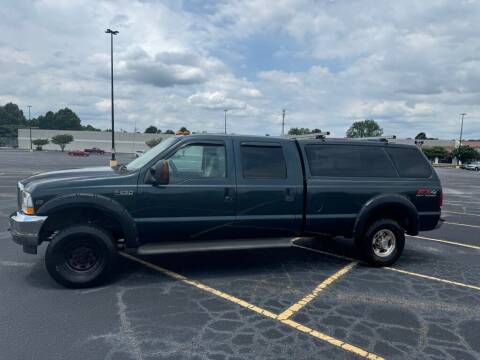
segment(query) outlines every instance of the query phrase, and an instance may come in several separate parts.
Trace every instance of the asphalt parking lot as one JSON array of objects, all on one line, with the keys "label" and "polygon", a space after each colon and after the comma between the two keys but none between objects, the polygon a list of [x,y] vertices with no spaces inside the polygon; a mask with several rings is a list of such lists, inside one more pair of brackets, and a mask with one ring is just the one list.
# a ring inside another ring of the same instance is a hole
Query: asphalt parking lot
[{"label": "asphalt parking lot", "polygon": [[104,287],[81,290],[64,289],[50,279],[43,265],[43,246],[37,256],[24,254],[9,238],[7,216],[16,210],[16,182],[32,173],[63,168],[104,165],[108,163],[108,155],[73,158],[59,152],[27,152],[0,149],[0,359],[344,359],[368,358],[405,359],[479,359],[480,353],[480,173],[451,169],[438,169],[445,192],[444,218],[446,222],[440,229],[407,239],[404,255],[393,268],[371,268],[356,260],[351,241],[344,239],[317,241],[300,241],[291,249],[245,251],[174,255],[143,258],[123,257],[116,277]]}]

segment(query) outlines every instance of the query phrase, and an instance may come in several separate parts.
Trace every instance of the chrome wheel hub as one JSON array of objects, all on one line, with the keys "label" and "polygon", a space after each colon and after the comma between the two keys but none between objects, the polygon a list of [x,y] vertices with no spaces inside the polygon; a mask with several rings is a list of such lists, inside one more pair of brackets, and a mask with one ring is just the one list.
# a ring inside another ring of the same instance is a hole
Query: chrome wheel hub
[{"label": "chrome wheel hub", "polygon": [[387,229],[383,229],[374,234],[372,245],[373,249],[375,255],[379,257],[387,257],[391,255],[395,249],[396,243],[396,239],[395,235],[391,230]]}]

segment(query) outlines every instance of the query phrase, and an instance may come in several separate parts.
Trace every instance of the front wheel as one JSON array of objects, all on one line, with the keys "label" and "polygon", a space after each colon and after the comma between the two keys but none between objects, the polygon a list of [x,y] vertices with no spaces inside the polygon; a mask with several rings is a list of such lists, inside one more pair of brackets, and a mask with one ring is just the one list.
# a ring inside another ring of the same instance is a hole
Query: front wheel
[{"label": "front wheel", "polygon": [[404,230],[396,221],[389,219],[380,219],[369,226],[364,236],[359,245],[361,253],[366,261],[375,266],[389,266],[395,263],[402,253],[404,248],[405,240]]},{"label": "front wheel", "polygon": [[112,272],[115,266],[117,255],[117,250],[111,235],[102,228],[89,224],[72,226],[62,230],[53,238],[48,246],[45,257],[45,261],[47,270],[54,280],[64,286],[71,288],[84,288],[98,285],[105,281]]}]

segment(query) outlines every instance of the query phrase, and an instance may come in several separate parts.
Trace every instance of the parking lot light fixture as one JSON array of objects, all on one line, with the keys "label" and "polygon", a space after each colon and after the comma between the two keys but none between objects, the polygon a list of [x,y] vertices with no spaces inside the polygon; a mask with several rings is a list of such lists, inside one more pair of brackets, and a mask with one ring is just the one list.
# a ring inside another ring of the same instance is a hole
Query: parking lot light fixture
[{"label": "parking lot light fixture", "polygon": [[224,133],[227,134],[227,113],[228,109],[224,109]]},{"label": "parking lot light fixture", "polygon": [[30,146],[30,152],[34,151],[33,150],[32,135],[31,116],[31,105],[28,105],[29,121],[29,128]]},{"label": "parking lot light fixture", "polygon": [[461,118],[461,127],[459,141],[459,146],[462,146],[462,141],[463,129],[464,117],[466,114],[467,113],[462,113],[460,114]]},{"label": "parking lot light fixture", "polygon": [[115,150],[115,139],[114,116],[114,97],[113,74],[113,35],[116,35],[120,32],[109,29],[108,28],[105,32],[105,33],[110,34],[111,38],[111,124],[112,154],[110,162],[110,166],[112,167],[116,167],[117,165]]}]

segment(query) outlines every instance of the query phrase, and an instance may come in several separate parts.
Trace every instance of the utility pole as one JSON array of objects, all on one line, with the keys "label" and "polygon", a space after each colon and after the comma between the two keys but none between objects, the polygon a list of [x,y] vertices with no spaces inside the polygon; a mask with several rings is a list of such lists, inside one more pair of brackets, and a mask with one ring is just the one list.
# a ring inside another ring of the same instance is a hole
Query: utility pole
[{"label": "utility pole", "polygon": [[462,146],[462,141],[463,129],[464,117],[466,114],[467,113],[462,113],[460,114],[461,116],[461,126],[459,142],[459,146]]},{"label": "utility pole", "polygon": [[114,97],[113,74],[113,35],[117,35],[120,31],[113,31],[110,29],[108,29],[104,32],[110,34],[111,38],[111,115],[112,145],[112,156],[110,162],[110,167],[116,167],[117,165],[115,150],[115,139],[114,116]]},{"label": "utility pole", "polygon": [[31,105],[28,105],[29,115],[29,129],[30,145],[30,149],[31,153],[33,151],[32,138],[32,134],[31,117]]},{"label": "utility pole", "polygon": [[284,108],[282,111],[282,134],[281,132],[282,138],[285,134],[284,132],[285,124],[285,115],[286,111]]},{"label": "utility pole", "polygon": [[227,134],[227,113],[228,109],[224,109],[224,133]]},{"label": "utility pole", "polygon": [[134,128],[133,143],[133,153],[135,154],[136,147],[135,146],[136,135],[137,129],[136,125],[137,121],[137,120],[135,117],[134,124]]}]

